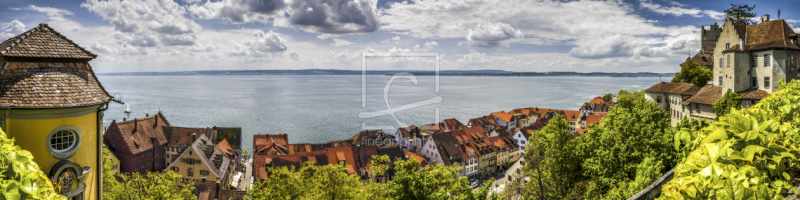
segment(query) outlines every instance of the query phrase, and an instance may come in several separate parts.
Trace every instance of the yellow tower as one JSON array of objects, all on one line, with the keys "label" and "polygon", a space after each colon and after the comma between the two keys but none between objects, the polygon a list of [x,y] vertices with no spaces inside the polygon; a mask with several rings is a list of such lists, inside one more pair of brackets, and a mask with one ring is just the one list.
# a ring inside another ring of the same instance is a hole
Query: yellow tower
[{"label": "yellow tower", "polygon": [[96,55],[81,47],[54,30],[45,23],[40,25],[0,44],[0,127],[22,148],[31,152],[40,168],[53,180],[53,184],[62,186],[61,194],[71,199],[88,200],[101,199],[102,173],[102,121],[103,113],[112,97],[106,92],[97,79],[88,61],[95,59]]}]

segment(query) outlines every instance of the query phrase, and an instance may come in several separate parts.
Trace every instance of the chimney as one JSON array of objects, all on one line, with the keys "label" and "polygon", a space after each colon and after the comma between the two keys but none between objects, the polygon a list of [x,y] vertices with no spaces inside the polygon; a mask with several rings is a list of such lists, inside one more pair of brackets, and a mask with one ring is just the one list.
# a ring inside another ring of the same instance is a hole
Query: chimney
[{"label": "chimney", "polygon": [[768,22],[770,19],[770,15],[769,14],[765,14],[764,17],[764,22]]},{"label": "chimney", "polygon": [[146,117],[149,117],[149,113],[146,113]]},{"label": "chimney", "polygon": [[[154,118],[155,122],[153,128],[159,127],[158,126],[158,120],[159,122],[158,117],[156,117]],[[150,114],[145,114],[148,115]]]},{"label": "chimney", "polygon": [[134,119],[134,128],[132,132],[136,133],[135,132],[137,131],[138,127],[138,119]]},{"label": "chimney", "polygon": [[196,141],[196,134],[194,133],[192,133],[192,142]]},{"label": "chimney", "polygon": [[763,23],[764,22],[764,18],[763,15],[760,19],[760,22]]},{"label": "chimney", "polygon": [[126,121],[126,118],[124,116],[122,121]]}]

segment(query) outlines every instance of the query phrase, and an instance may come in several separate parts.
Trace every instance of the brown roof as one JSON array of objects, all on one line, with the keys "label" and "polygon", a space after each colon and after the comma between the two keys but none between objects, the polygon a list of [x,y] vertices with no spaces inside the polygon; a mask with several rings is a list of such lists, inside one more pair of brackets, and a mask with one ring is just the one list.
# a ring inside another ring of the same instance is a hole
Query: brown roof
[{"label": "brown roof", "polygon": [[743,24],[733,24],[735,30],[740,40],[745,38],[748,26]]},{"label": "brown roof", "polygon": [[112,98],[102,86],[95,75],[90,65],[86,62],[26,62],[8,61],[1,64],[3,68],[0,72],[0,107],[5,108],[54,108],[73,107],[95,105],[107,103]]},{"label": "brown roof", "polygon": [[722,51],[723,53],[726,52],[744,52],[744,50],[739,46],[741,45],[737,44],[733,46],[728,49]]},{"label": "brown roof", "polygon": [[254,155],[253,163],[253,176],[258,179],[264,179],[268,178],[268,173],[267,168],[288,167],[292,167],[296,170],[300,169],[305,162],[310,161],[316,163],[316,165],[325,165],[329,164],[329,160],[328,151],[316,151],[314,152],[307,152],[289,155]]},{"label": "brown roof", "polygon": [[188,147],[193,142],[192,138],[192,134],[195,134],[195,137],[199,137],[200,134],[205,134],[210,137],[211,133],[211,130],[207,128],[191,128],[183,127],[163,126],[162,130],[166,138],[168,138],[168,142],[167,147],[177,147],[175,148],[183,147]]},{"label": "brown roof", "polygon": [[696,94],[700,89],[701,88],[693,84],[683,83],[680,85],[678,85],[669,90],[667,93],[671,94],[675,94],[689,96]]},{"label": "brown roof", "polygon": [[329,148],[327,151],[327,158],[328,164],[335,164],[333,165],[339,164],[340,161],[344,162],[347,166],[348,172],[349,174],[353,174],[356,173],[355,166],[355,160],[353,156],[354,156],[352,149],[349,147],[343,147],[341,148]]},{"label": "brown roof", "polygon": [[[701,51],[691,58],[694,62],[695,63],[704,66],[712,66],[714,65],[713,58],[713,51],[702,51],[701,49]],[[688,61],[683,62],[685,63],[680,64],[680,66],[686,65]]]},{"label": "brown roof", "polygon": [[163,126],[170,126],[168,121],[165,118],[161,112],[160,112],[155,115],[137,119],[118,122],[114,123],[119,129],[126,143],[133,154],[137,154],[153,148],[153,144],[150,138],[156,138],[159,145],[165,145],[168,141],[165,136],[162,129]]},{"label": "brown roof", "polygon": [[253,154],[265,154],[269,152],[273,149],[279,151],[279,154],[287,154],[288,152],[286,146],[288,143],[288,135],[283,133],[275,134],[268,134],[264,135],[260,134],[253,135],[253,146],[255,153]]},{"label": "brown roof", "polygon": [[743,96],[742,94],[742,99],[757,100],[763,99],[764,98],[768,96],[768,94],[766,91],[755,88],[750,88],[746,90],[745,89]]},{"label": "brown roof", "polygon": [[356,170],[360,172],[362,170],[367,170],[373,155],[378,155],[378,146],[359,146],[357,147],[349,147],[352,148],[352,149],[355,166],[354,166]]},{"label": "brown roof", "polygon": [[198,196],[198,200],[200,200],[201,197],[205,197],[206,199],[211,200],[216,199],[217,189],[216,182],[210,182],[194,181],[195,190],[193,191],[194,195]]},{"label": "brown roof", "polygon": [[723,95],[721,87],[712,85],[707,85],[702,88],[693,96],[686,100],[682,102],[683,105],[687,105],[690,103],[695,103],[711,105],[715,102],[722,98]]},{"label": "brown roof", "polygon": [[246,194],[246,191],[235,190],[231,190],[221,189],[219,192],[219,200],[243,200]]},{"label": "brown roof", "polygon": [[[685,83],[662,82],[661,82],[655,84],[649,88],[645,90],[645,92],[662,93],[667,93],[671,90],[675,88],[685,84]],[[691,85],[693,84],[688,84]]]},{"label": "brown roof", "polygon": [[769,49],[773,48],[790,49],[800,50],[800,47],[794,44],[788,39],[790,35],[795,33],[783,19],[779,19],[748,26],[746,28],[746,36],[747,36],[745,49],[750,51],[754,50]]},{"label": "brown roof", "polygon": [[91,60],[98,56],[81,47],[44,23],[41,23],[36,27],[17,36],[9,39],[0,44],[0,56],[7,58],[38,58],[61,59],[72,59]]},{"label": "brown roof", "polygon": [[405,151],[405,153],[410,161],[410,159],[413,159],[419,161],[421,165],[420,166],[420,167],[424,167],[428,165],[429,164],[426,159],[419,155],[409,151]]}]

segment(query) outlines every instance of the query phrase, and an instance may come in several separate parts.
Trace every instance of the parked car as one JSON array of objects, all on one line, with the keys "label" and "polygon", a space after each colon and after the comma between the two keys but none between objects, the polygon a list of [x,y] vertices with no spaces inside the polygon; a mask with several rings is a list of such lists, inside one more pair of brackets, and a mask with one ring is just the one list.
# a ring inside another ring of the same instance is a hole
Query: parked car
[{"label": "parked car", "polygon": [[477,188],[478,186],[478,181],[473,181],[470,186],[473,188]]}]

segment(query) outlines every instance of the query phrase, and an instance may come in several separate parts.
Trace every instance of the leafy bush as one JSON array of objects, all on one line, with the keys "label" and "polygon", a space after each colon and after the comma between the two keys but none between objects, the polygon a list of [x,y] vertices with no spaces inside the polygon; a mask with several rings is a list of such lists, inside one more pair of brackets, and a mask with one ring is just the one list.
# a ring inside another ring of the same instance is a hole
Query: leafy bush
[{"label": "leafy bush", "polygon": [[680,83],[684,82],[693,84],[699,86],[697,87],[702,87],[706,85],[708,81],[712,80],[713,73],[712,70],[705,66],[700,65],[694,62],[694,58],[688,57],[685,64],[681,66],[681,71],[675,74],[671,82]]},{"label": "leafy bush", "polygon": [[620,90],[618,93],[617,97],[617,101],[619,101],[621,99],[625,98],[633,100],[645,99],[645,91],[643,90],[636,91],[634,90],[629,91],[627,90]]},{"label": "leafy bush", "polygon": [[739,109],[741,106],[742,98],[741,98],[743,94],[741,93],[732,92],[729,88],[728,90],[721,99],[714,103],[713,105],[715,112],[717,118],[727,115],[732,109]]},{"label": "leafy bush", "polygon": [[772,93],[758,104],[747,109],[735,110],[713,122],[709,126],[698,131],[694,140],[686,146],[693,151],[675,167],[675,177],[662,187],[662,199],[783,199],[780,195],[792,189],[792,179],[800,170],[799,164],[800,152],[798,146],[800,139],[800,82],[781,83],[782,90]]},{"label": "leafy bush", "polygon": [[0,199],[7,199],[11,200],[24,199],[67,199],[63,196],[57,194],[51,182],[46,175],[33,160],[33,156],[30,152],[22,149],[18,146],[14,145],[14,139],[8,139],[4,132],[0,129],[0,150],[1,154],[0,159]]}]

